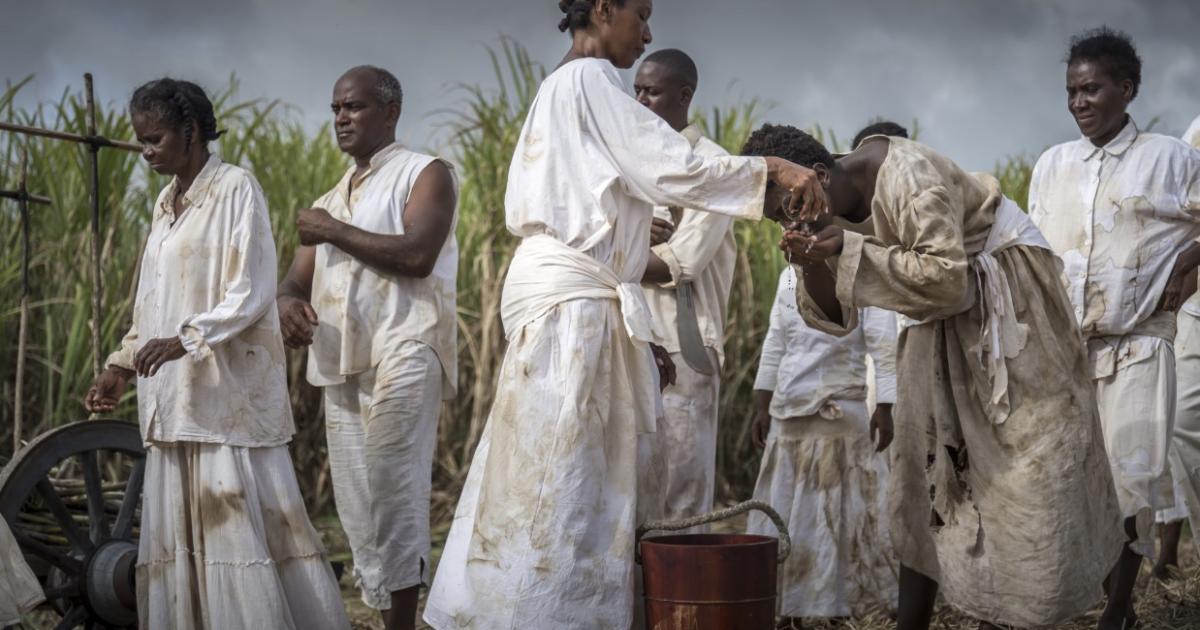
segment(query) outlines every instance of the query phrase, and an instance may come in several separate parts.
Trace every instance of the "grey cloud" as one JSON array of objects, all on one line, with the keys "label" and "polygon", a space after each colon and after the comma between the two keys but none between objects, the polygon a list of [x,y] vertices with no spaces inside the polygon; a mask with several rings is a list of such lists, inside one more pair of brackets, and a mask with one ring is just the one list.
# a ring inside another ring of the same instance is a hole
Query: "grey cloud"
[{"label": "grey cloud", "polygon": [[[658,0],[651,23],[656,38],[651,47],[680,47],[696,57],[703,76],[697,104],[707,107],[758,97],[774,103],[767,119],[804,125],[819,123],[846,139],[873,116],[921,122],[924,140],[973,168],[985,169],[1009,154],[1028,154],[1077,135],[1064,104],[1062,58],[1070,34],[1104,23],[1129,31],[1137,41],[1146,64],[1142,93],[1132,108],[1137,120],[1159,117],[1157,130],[1177,134],[1200,112],[1200,53],[1195,45],[1200,16],[1192,0],[1018,0],[1006,2],[922,0],[907,3],[882,0],[841,2]],[[241,97],[278,98],[295,106],[313,126],[325,121],[331,84],[344,68],[364,62],[389,67],[401,78],[407,96],[402,135],[418,146],[438,142],[435,112],[455,103],[457,82],[491,82],[491,69],[483,50],[505,33],[525,45],[534,57],[551,68],[564,52],[568,40],[554,28],[559,16],[552,1],[465,0],[456,2],[353,0],[338,2],[272,0],[195,2],[163,1],[95,2],[48,0],[5,8],[11,25],[0,55],[0,79],[15,80],[34,72],[38,80],[24,95],[25,102],[54,98],[89,70],[97,76],[100,99],[120,104],[141,81],[166,74],[194,79],[211,88],[222,87],[232,72],[241,80]]]}]

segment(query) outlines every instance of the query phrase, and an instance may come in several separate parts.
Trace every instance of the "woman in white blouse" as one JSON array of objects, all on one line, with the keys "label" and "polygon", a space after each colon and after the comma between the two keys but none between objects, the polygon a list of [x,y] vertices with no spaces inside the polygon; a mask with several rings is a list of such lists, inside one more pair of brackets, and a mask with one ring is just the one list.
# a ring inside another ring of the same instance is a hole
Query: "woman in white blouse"
[{"label": "woman in white blouse", "polygon": [[343,603],[318,535],[308,519],[287,447],[294,430],[285,377],[285,358],[275,305],[277,260],[265,199],[253,175],[210,154],[207,144],[219,136],[211,102],[197,85],[165,78],[136,89],[129,107],[144,157],[156,172],[174,177],[153,206],[150,232],[142,259],[131,328],[87,394],[85,405],[93,412],[112,412],[130,379],[137,377],[139,420],[148,455],[137,568],[138,609],[142,628],[250,628],[349,627]]}]

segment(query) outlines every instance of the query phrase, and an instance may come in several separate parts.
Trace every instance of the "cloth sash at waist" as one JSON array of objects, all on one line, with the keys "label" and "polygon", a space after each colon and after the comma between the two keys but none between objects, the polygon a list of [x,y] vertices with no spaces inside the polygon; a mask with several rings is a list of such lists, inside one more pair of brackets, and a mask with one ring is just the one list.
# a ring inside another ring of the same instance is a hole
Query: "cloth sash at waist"
[{"label": "cloth sash at waist", "polygon": [[[1008,377],[1006,360],[1016,357],[1026,344],[1028,337],[1028,326],[1018,322],[1012,298],[1012,290],[1007,277],[995,256],[1010,247],[1023,246],[1053,250],[1035,225],[1016,203],[1006,197],[1001,197],[987,238],[981,251],[969,255],[969,265],[976,278],[977,295],[968,295],[957,315],[967,311],[975,305],[977,297],[984,313],[979,345],[975,349],[978,358],[985,367],[991,387],[987,416],[996,424],[1004,423],[1012,410],[1008,395]],[[917,325],[936,321],[932,318],[921,322],[905,321],[903,325]]]},{"label": "cloth sash at waist", "polygon": [[618,301],[625,329],[630,338],[638,345],[649,343],[653,338],[651,332],[651,314],[639,282],[622,282],[611,268],[584,253],[574,249],[547,235],[536,235],[524,239],[515,252],[507,274],[501,301],[501,317],[507,338],[532,321],[546,314],[558,304],[577,299],[609,299]]}]

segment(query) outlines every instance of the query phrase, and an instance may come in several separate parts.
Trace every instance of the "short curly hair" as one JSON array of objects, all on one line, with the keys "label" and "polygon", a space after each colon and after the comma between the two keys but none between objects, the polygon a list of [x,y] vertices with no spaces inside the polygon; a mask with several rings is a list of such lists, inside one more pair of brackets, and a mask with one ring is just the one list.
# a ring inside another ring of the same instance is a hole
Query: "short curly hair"
[{"label": "short curly hair", "polygon": [[183,133],[185,140],[185,150],[190,150],[193,139],[192,122],[195,122],[200,134],[200,140],[205,144],[218,138],[225,132],[218,130],[212,103],[201,87],[192,82],[167,78],[162,78],[145,83],[134,91],[129,104],[130,112],[154,116],[163,124]]},{"label": "short curly hair", "polygon": [[906,128],[894,122],[883,120],[878,120],[869,124],[860,130],[855,136],[851,145],[851,149],[857,149],[860,144],[868,137],[875,135],[881,135],[905,138],[910,138]]},{"label": "short curly hair", "polygon": [[1103,26],[1078,34],[1071,39],[1066,61],[1069,66],[1082,61],[1094,62],[1103,67],[1105,72],[1115,81],[1131,80],[1133,87],[1133,99],[1137,96],[1140,87],[1142,70],[1142,60],[1138,53],[1131,37],[1125,32]]},{"label": "short curly hair", "polygon": [[771,156],[783,158],[796,164],[810,168],[819,163],[831,168],[834,164],[834,158],[825,146],[809,134],[793,126],[765,124],[753,132],[742,147],[741,154],[748,156]]},{"label": "short curly hair", "polygon": [[[574,32],[581,28],[585,28],[589,25],[591,12],[594,7],[594,0],[560,0],[558,3],[560,11],[564,14],[558,25],[559,32]],[[616,6],[624,6],[626,0],[614,0]]]}]

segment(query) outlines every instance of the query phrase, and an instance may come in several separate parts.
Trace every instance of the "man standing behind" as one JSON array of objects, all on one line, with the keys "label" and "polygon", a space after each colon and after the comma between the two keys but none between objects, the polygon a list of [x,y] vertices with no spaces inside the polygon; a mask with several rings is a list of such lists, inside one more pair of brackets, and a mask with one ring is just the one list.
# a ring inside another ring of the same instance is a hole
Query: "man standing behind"
[{"label": "man standing behind", "polygon": [[[1174,487],[1175,507],[1157,512],[1156,519],[1160,526],[1161,549],[1153,573],[1158,579],[1167,580],[1174,578],[1172,568],[1178,569],[1178,549],[1185,517],[1191,521],[1194,532],[1200,524],[1200,292],[1184,303],[1177,316],[1177,331],[1175,343],[1177,389],[1176,409],[1172,443],[1168,456],[1169,467]],[[1195,149],[1200,149],[1200,117],[1197,117],[1181,138]],[[1194,279],[1189,281],[1189,288],[1195,285]]]},{"label": "man standing behind", "polygon": [[456,380],[456,184],[450,166],[437,158],[408,151],[395,141],[395,129],[401,111],[402,89],[393,74],[370,65],[349,69],[334,85],[332,108],[338,145],[355,163],[335,187],[297,217],[301,245],[279,290],[278,304],[285,342],[292,348],[310,345],[307,374],[310,384],[323,388],[331,469],[338,512],[352,549],[355,576],[365,604],[382,611],[387,628],[414,628],[419,589],[427,579],[430,546],[429,501],[438,416],[442,399],[453,396]]},{"label": "man standing behind", "polygon": [[[663,390],[664,416],[658,430],[657,446],[666,471],[663,487],[666,519],[687,517],[711,511],[713,502],[720,375],[725,315],[735,264],[736,249],[732,217],[686,209],[656,207],[651,233],[652,252],[643,279],[643,287],[654,321],[655,342],[670,352],[676,368],[676,382]],[[688,125],[688,112],[698,81],[696,65],[688,55],[676,49],[663,49],[647,56],[638,69],[634,84],[636,99],[690,141],[696,153],[710,158],[729,154],[702,135],[697,125]]]},{"label": "man standing behind", "polygon": [[1063,274],[1074,315],[1086,341],[1106,447],[1129,541],[1108,581],[1108,602],[1099,624],[1101,630],[1131,627],[1134,621],[1132,593],[1142,557],[1153,554],[1152,528],[1156,511],[1173,505],[1168,463],[1176,400],[1175,352],[1176,313],[1185,297],[1184,280],[1200,259],[1191,244],[1200,234],[1200,155],[1177,139],[1141,131],[1126,111],[1141,85],[1141,61],[1129,36],[1103,27],[1072,39],[1066,75],[1068,107],[1083,137],[1048,149],[1034,166],[1029,191],[1029,215],[1063,263]]}]

